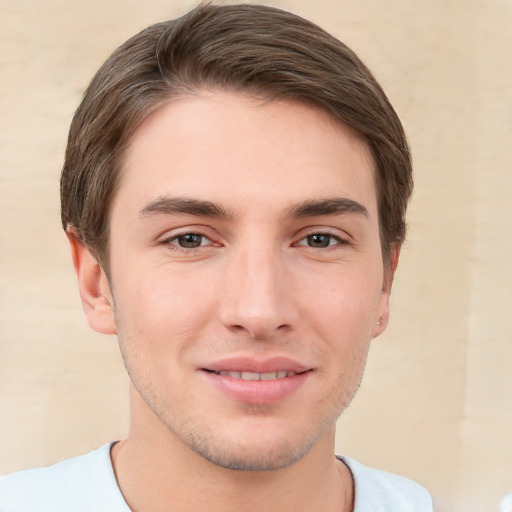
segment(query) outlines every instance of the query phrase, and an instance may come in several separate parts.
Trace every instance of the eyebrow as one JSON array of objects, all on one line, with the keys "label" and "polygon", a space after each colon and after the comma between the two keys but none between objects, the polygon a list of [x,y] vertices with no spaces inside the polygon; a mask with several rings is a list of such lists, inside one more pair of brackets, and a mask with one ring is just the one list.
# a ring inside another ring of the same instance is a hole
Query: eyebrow
[{"label": "eyebrow", "polygon": [[315,200],[307,200],[294,206],[289,210],[288,217],[300,218],[314,216],[332,215],[350,213],[360,214],[368,218],[370,217],[369,213],[366,207],[359,202],[346,198],[329,198],[331,199]]},{"label": "eyebrow", "polygon": [[[190,198],[162,196],[148,203],[139,213],[139,217],[145,217],[151,214],[158,213],[170,215],[177,214],[187,214],[191,215],[229,219],[233,216],[220,205],[207,201]],[[307,200],[293,206],[288,211],[287,218],[298,218],[351,213],[359,214],[369,218],[369,213],[366,207],[358,202],[347,198],[331,198],[319,200]]]},{"label": "eyebrow", "polygon": [[224,208],[211,202],[189,198],[162,196],[147,204],[139,213],[139,217],[144,217],[154,213],[161,213],[170,215],[175,214],[187,214],[199,216],[226,218],[232,217]]}]

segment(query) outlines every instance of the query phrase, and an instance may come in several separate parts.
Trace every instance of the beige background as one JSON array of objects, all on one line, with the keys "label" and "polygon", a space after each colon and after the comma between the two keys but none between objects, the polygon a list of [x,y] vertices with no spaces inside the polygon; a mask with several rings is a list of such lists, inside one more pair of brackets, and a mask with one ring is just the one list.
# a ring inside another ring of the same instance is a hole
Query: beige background
[{"label": "beige background", "polygon": [[[276,0],[273,4],[291,9],[319,23],[353,47],[374,71],[390,95],[406,126],[415,158],[416,190],[410,213],[410,231],[395,284],[391,327],[385,336],[375,341],[361,393],[339,422],[338,451],[371,465],[413,477],[432,490],[437,512],[497,512],[500,497],[512,489],[512,152],[512,1],[406,1]],[[185,12],[191,1],[0,0],[0,473],[51,462],[86,451],[124,434],[127,421],[126,379],[114,339],[105,339],[90,331],[83,318],[65,240],[59,224],[58,179],[70,118],[92,73],[118,44],[147,24]]]}]

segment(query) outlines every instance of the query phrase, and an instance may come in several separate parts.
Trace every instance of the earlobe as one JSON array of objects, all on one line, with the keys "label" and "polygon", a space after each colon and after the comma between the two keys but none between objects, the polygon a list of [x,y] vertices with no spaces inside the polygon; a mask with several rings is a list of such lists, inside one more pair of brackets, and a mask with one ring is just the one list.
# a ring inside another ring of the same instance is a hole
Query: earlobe
[{"label": "earlobe", "polygon": [[77,275],[80,295],[82,303],[88,322],[92,329],[104,334],[116,334],[116,330],[113,299],[111,293],[107,277],[100,265],[89,250],[72,229],[68,229],[66,233],[70,246],[74,268]]},{"label": "earlobe", "polygon": [[397,243],[391,245],[390,249],[389,262],[387,269],[385,271],[384,281],[378,308],[376,322],[372,330],[372,337],[374,338],[380,335],[386,328],[389,322],[390,302],[390,297],[393,280],[400,256],[401,245]]},{"label": "earlobe", "polygon": [[372,338],[375,338],[381,334],[386,328],[388,324],[389,318],[389,302],[390,296],[389,292],[383,290],[380,301],[378,311],[378,315],[375,321],[375,324],[372,330]]}]

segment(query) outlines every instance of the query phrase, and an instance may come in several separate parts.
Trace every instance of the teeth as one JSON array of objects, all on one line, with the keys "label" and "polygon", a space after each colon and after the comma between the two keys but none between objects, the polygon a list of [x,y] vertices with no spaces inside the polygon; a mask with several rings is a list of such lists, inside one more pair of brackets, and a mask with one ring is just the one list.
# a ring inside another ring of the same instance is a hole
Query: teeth
[{"label": "teeth", "polygon": [[260,374],[253,372],[242,372],[241,375],[241,379],[244,380],[260,380]]},{"label": "teeth", "polygon": [[264,373],[250,372],[228,371],[221,371],[217,372],[219,375],[228,376],[238,379],[255,381],[258,380],[266,381],[271,380],[280,379],[288,377],[293,377],[297,372],[283,370],[281,371]]}]

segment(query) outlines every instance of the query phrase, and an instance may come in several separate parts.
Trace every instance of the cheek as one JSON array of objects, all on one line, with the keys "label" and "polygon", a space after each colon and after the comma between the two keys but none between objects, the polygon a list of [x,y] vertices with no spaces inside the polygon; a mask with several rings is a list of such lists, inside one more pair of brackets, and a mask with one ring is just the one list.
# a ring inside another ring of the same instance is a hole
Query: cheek
[{"label": "cheek", "polygon": [[323,288],[323,292],[311,295],[307,302],[314,310],[320,324],[327,328],[338,332],[344,337],[350,332],[355,335],[357,333],[361,334],[366,333],[370,338],[382,290],[378,279],[358,278],[354,274],[350,276],[333,276]]},{"label": "cheek", "polygon": [[210,315],[212,304],[210,287],[205,287],[186,278],[179,272],[146,272],[123,280],[122,285],[114,286],[114,294],[119,337],[122,343],[134,345],[142,345],[143,352],[156,359],[170,350],[180,350],[182,344],[191,343]]},{"label": "cheek", "polygon": [[332,378],[332,394],[339,395],[344,403],[349,401],[359,385],[364,369],[375,323],[378,300],[380,296],[380,287],[375,285],[375,281],[354,280],[344,279],[325,288],[323,294],[319,294],[315,302],[310,301],[314,308],[309,314],[313,312],[316,319],[316,338],[324,341],[320,349],[324,351],[326,377]]}]

